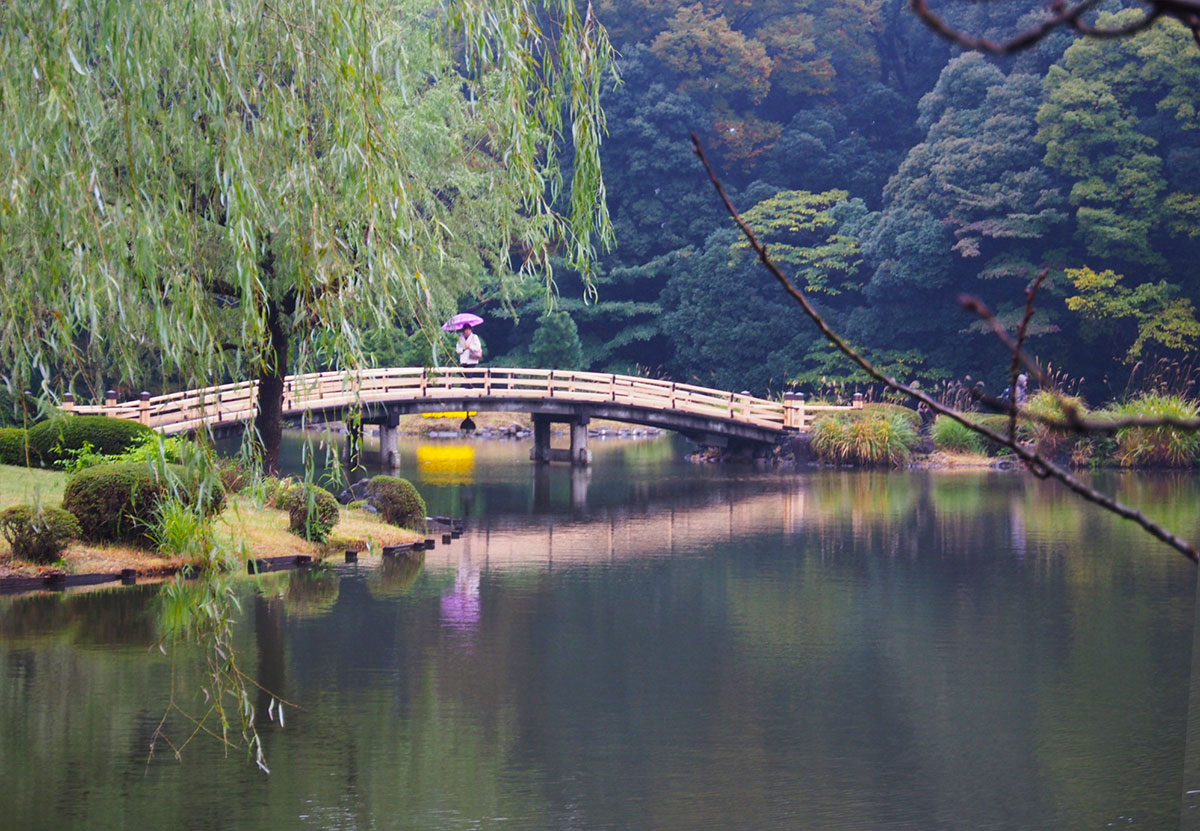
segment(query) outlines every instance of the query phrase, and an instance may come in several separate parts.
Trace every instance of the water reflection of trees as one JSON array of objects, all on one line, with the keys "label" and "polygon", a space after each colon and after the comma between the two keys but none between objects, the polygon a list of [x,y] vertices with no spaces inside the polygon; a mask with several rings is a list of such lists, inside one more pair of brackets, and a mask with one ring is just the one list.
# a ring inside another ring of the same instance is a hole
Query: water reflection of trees
[{"label": "water reflection of trees", "polygon": [[41,639],[59,639],[78,645],[146,647],[157,640],[157,617],[154,612],[153,602],[157,586],[132,587],[94,590],[77,593],[45,593],[14,598],[0,602],[0,636],[7,640],[26,638]]},{"label": "water reflection of trees", "polygon": [[[140,778],[145,707],[123,691],[151,698],[163,688],[141,661],[101,665],[47,656],[28,693],[2,692],[9,716],[0,721],[5,748],[26,746],[13,716],[48,695],[53,715],[66,715],[82,684],[112,705],[84,708],[106,728],[78,759],[95,789],[122,792],[123,810],[181,825],[204,815],[243,825],[293,815],[298,804],[319,824],[393,816],[412,826],[502,816],[527,827],[767,827],[798,816],[813,827],[1102,826],[1132,804],[1157,804],[1156,773],[1167,769],[1185,706],[1193,571],[1130,542],[1119,525],[1048,488],[993,475],[836,474],[799,477],[773,491],[675,511],[678,557],[654,552],[666,539],[634,533],[629,558],[538,565],[532,556],[509,570],[476,545],[478,621],[469,646],[442,624],[442,596],[455,590],[453,571],[397,561],[331,576],[293,574],[240,595],[255,608],[237,630],[242,654],[255,655],[258,679],[302,704],[283,729],[266,724],[262,732],[275,777],[249,799],[208,804],[213,793],[247,793],[244,767],[198,750],[210,787],[194,789],[189,766],[155,765],[145,785],[123,783],[111,759],[132,763]],[[71,780],[55,761],[77,751],[68,735],[39,728],[46,779],[37,792],[71,791]],[[608,553],[606,523],[578,523],[579,540]],[[28,788],[32,775],[0,760],[0,771]],[[1152,775],[1125,776],[1132,765]],[[1171,491],[1186,504],[1194,493]]]}]

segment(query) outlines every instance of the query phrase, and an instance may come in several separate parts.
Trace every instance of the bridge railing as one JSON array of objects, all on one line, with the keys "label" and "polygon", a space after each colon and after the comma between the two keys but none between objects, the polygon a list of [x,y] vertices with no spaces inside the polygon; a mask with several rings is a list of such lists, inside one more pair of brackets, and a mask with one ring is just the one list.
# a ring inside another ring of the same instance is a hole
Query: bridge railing
[{"label": "bridge railing", "polygon": [[[592,372],[513,368],[412,368],[366,369],[351,373],[335,371],[289,376],[285,379],[283,414],[385,401],[451,398],[561,399],[580,402],[603,402],[724,419],[768,429],[807,429],[816,414],[862,407],[860,396],[853,406],[807,405],[802,396],[788,395],[781,401],[664,380]],[[217,425],[253,419],[257,406],[258,382],[240,382],[156,396],[142,395],[139,401],[117,403],[113,395],[104,404],[67,407],[79,413],[103,414],[138,421],[167,433],[186,432],[207,425]]]}]

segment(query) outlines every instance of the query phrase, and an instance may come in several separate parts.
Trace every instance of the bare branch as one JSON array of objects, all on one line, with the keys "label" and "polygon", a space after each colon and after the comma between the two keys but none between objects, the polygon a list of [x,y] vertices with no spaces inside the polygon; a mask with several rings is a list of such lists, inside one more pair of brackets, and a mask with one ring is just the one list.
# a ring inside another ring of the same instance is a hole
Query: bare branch
[{"label": "bare branch", "polygon": [[1051,16],[1046,20],[1016,34],[1010,39],[998,42],[988,38],[974,37],[955,29],[930,9],[927,0],[910,0],[910,8],[926,25],[938,34],[965,49],[997,55],[1008,55],[1029,47],[1038,42],[1056,28],[1068,27],[1088,37],[1112,39],[1131,36],[1148,28],[1161,17],[1174,17],[1190,30],[1195,41],[1200,45],[1200,0],[1141,0],[1147,7],[1144,16],[1131,23],[1111,29],[1093,26],[1081,18],[1099,4],[1099,0],[1083,0],[1071,6],[1063,0],[1055,0],[1048,6]]},{"label": "bare branch", "polygon": [[1090,487],[1064,469],[1014,439],[972,422],[964,413],[942,404],[921,390],[906,385],[888,376],[859,353],[836,333],[813,307],[802,293],[769,257],[765,246],[760,242],[733,205],[714,169],[707,158],[698,137],[692,132],[691,137],[694,150],[704,167],[726,209],[764,265],[784,288],[800,305],[828,341],[870,376],[889,388],[925,405],[933,412],[947,416],[971,430],[1000,445],[1007,447],[1038,477],[1055,479],[1086,500],[1139,525],[1148,533],[1181,553],[1194,563],[1200,562],[1200,552],[1186,541],[1138,511]]}]

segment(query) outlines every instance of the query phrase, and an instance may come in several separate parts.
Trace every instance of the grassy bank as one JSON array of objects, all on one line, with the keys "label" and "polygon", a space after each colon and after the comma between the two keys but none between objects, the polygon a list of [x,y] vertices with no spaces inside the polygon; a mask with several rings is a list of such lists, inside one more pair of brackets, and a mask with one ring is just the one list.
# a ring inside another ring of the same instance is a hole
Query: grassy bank
[{"label": "grassy bank", "polygon": [[[216,523],[217,540],[243,556],[266,557],[307,554],[315,557],[348,549],[377,551],[384,545],[401,544],[420,540],[421,534],[385,523],[374,515],[362,511],[344,509],[328,543],[323,545],[304,540],[288,532],[289,518],[287,512],[255,505],[252,499],[232,494]],[[155,552],[129,545],[73,541],[57,566],[40,566],[13,560],[8,542],[0,536],[0,576],[34,576],[49,569],[58,569],[73,573],[115,573],[131,567],[144,574],[174,569],[186,564],[184,559],[158,556]],[[19,504],[59,504],[69,476],[65,472],[0,465],[0,509]]]}]

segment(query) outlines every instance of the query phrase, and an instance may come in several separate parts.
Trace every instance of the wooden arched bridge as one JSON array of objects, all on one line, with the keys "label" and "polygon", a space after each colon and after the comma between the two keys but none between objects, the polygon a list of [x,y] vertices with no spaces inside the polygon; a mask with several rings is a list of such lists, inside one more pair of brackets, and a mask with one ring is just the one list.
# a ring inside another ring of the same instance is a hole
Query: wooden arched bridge
[{"label": "wooden arched bridge", "polygon": [[[678,431],[704,445],[725,446],[734,443],[774,444],[784,433],[806,431],[817,412],[861,408],[861,397],[850,407],[806,404],[803,395],[789,394],[777,400],[661,380],[603,373],[511,368],[425,368],[415,367],[326,372],[287,376],[282,410],[285,418],[317,422],[344,419],[350,412],[360,414],[362,423],[380,425],[381,452],[385,466],[395,457],[398,418],[405,414],[468,410],[526,412],[533,416],[535,444],[530,457],[537,461],[563,460],[586,465],[591,457],[586,446],[588,421],[593,417]],[[216,433],[251,422],[257,411],[258,382],[242,382],[156,396],[143,393],[139,400],[118,402],[111,392],[103,405],[79,405],[68,399],[63,408],[82,414],[100,414],[138,421],[167,435],[205,430]],[[554,421],[571,425],[571,450],[550,449],[550,426]]]}]

